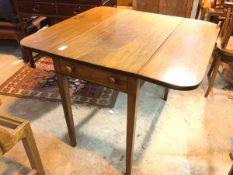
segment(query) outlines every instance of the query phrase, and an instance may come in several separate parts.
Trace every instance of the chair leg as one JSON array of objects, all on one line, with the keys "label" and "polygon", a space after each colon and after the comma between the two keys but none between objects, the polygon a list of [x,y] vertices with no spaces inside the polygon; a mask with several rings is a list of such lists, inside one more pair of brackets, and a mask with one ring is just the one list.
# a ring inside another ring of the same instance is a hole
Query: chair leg
[{"label": "chair leg", "polygon": [[232,165],[230,170],[228,174],[229,175],[233,175],[233,165]]},{"label": "chair leg", "polygon": [[198,19],[200,13],[200,9],[201,9],[200,3],[198,3],[196,14],[195,19]]},{"label": "chair leg", "polygon": [[200,18],[201,20],[205,20],[206,13],[206,9],[201,9],[201,14]]},{"label": "chair leg", "polygon": [[211,75],[215,66],[216,62],[216,60],[218,59],[214,58],[212,64],[211,62],[211,66],[208,72],[207,76],[210,77],[211,77]]},{"label": "chair leg", "polygon": [[[233,175],[233,165],[232,165],[230,170],[228,174],[229,175]],[[231,152],[229,155],[230,155],[231,160],[233,160],[233,156]]]},{"label": "chair leg", "polygon": [[32,168],[36,170],[38,175],[45,175],[45,173],[40,157],[36,144],[31,128],[29,122],[25,127],[25,138],[22,139],[22,140],[25,150],[30,162]]},{"label": "chair leg", "polygon": [[24,62],[28,63],[29,62],[32,68],[35,68],[36,66],[34,61],[33,56],[31,51],[22,47],[21,46],[22,54],[22,55]]},{"label": "chair leg", "polygon": [[220,58],[216,58],[216,63],[213,69],[213,72],[209,82],[209,85],[205,95],[205,97],[209,97],[208,96],[214,84],[214,82],[216,78],[220,64],[221,64],[221,59]]},{"label": "chair leg", "polygon": [[165,100],[163,101],[167,101],[169,90],[169,88],[165,88],[164,95],[163,99]]}]

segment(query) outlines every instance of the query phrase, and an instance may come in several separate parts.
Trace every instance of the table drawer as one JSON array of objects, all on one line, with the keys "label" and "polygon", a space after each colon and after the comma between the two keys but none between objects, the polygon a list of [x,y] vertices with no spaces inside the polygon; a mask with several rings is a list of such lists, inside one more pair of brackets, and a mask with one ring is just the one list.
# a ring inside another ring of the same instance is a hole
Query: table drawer
[{"label": "table drawer", "polygon": [[96,6],[92,5],[86,5],[70,4],[58,4],[58,14],[62,16],[72,16],[80,13],[90,9]]},{"label": "table drawer", "polygon": [[22,2],[20,3],[19,4],[19,12],[24,13],[26,13],[41,14],[46,15],[52,15],[56,14],[56,8],[55,3],[40,3],[26,2]]},{"label": "table drawer", "polygon": [[127,77],[125,76],[114,73],[96,68],[88,66],[78,64],[71,61],[68,62],[66,61],[61,60],[60,65],[61,65],[60,69],[60,73],[67,75],[72,76],[95,83],[108,87],[118,90],[125,91],[127,91]]}]

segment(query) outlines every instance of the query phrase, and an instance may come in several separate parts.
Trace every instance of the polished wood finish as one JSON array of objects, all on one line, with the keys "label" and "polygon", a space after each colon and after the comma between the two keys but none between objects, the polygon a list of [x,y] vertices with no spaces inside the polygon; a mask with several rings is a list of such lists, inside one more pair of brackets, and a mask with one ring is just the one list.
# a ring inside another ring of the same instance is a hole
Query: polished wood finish
[{"label": "polished wood finish", "polygon": [[205,94],[205,97],[208,97],[214,84],[219,68],[222,62],[228,63],[231,62],[232,64],[233,60],[233,37],[231,36],[233,31],[233,14],[232,16],[233,8],[233,3],[231,2],[225,2],[224,6],[227,8],[227,11],[224,23],[221,29],[221,31],[218,39],[217,44],[215,51],[213,55],[214,59],[212,64],[208,73],[208,77],[210,78],[208,88]]},{"label": "polished wood finish", "polygon": [[45,175],[44,169],[42,164],[38,150],[32,132],[30,125],[28,121],[17,118],[10,116],[0,115],[0,154],[3,155],[12,149],[18,142],[22,140],[25,150],[30,162],[31,166],[33,170],[29,173],[32,174]]},{"label": "polished wood finish", "polygon": [[75,137],[72,115],[67,82],[65,79],[65,75],[76,77],[124,92],[128,94],[127,133],[127,161],[126,174],[131,175],[134,135],[136,115],[137,98],[141,80],[149,81],[170,88],[181,90],[191,90],[196,88],[201,82],[205,74],[209,61],[218,33],[218,29],[215,24],[206,22],[142,12],[104,7],[98,7],[66,20],[38,33],[32,35],[22,40],[21,43],[24,48],[48,55],[52,57],[55,65],[55,70],[58,77],[60,91],[71,142],[73,145]]},{"label": "polished wood finish", "polygon": [[133,2],[133,6],[135,10],[150,12],[151,12],[168,15],[176,16],[187,17],[189,18],[191,15],[192,8],[193,4],[193,0],[142,0],[134,0]]},{"label": "polished wood finish", "polygon": [[62,101],[63,108],[65,116],[66,124],[67,124],[68,132],[70,140],[71,145],[74,146],[76,145],[76,141],[75,130],[74,124],[72,111],[71,104],[71,100],[70,96],[69,89],[68,81],[66,76],[60,73],[62,71],[60,71],[62,66],[60,64],[59,60],[54,59],[53,61],[54,63],[54,67],[56,72],[59,72],[55,75],[57,76],[58,84],[59,89]]},{"label": "polished wood finish", "polygon": [[128,81],[128,87],[127,106],[127,130],[126,149],[126,174],[131,174],[132,165],[134,146],[135,133],[136,125],[137,106],[138,101],[140,85],[140,81],[134,78],[129,78]]},{"label": "polished wood finish", "polygon": [[[206,69],[219,31],[215,24],[187,19],[140,12],[135,11],[110,8],[103,8],[99,7],[83,13],[51,27],[36,34],[28,37],[22,40],[21,44],[26,47],[53,56],[57,56],[85,64],[127,75],[130,75],[179,90],[188,90],[196,88],[201,82]],[[184,72],[186,75],[179,78]],[[148,30],[141,30],[146,27]],[[199,42],[204,40],[206,42]]]}]

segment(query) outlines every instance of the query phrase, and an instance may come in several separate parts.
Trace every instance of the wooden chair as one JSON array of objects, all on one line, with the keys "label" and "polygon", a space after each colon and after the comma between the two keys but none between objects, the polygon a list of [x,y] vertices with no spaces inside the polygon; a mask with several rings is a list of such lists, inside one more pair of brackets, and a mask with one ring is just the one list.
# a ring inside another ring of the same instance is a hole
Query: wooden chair
[{"label": "wooden chair", "polygon": [[34,169],[29,173],[32,173],[40,175],[45,175],[45,174],[41,161],[39,154],[32,132],[30,125],[28,121],[23,120],[13,117],[0,115],[0,154],[3,155],[9,151],[14,146],[20,141],[22,140],[24,147],[30,162],[31,166]]},{"label": "wooden chair", "polygon": [[[229,175],[233,175],[233,165],[232,165],[230,170],[228,174]],[[231,159],[232,161],[233,159],[233,154],[231,152],[229,155]]]},{"label": "wooden chair", "polygon": [[227,12],[226,15],[225,20],[221,29],[220,33],[213,56],[213,62],[208,73],[208,77],[210,78],[209,82],[209,86],[206,92],[205,97],[209,97],[208,96],[213,86],[218,72],[219,66],[220,66],[222,62],[228,63],[229,62],[233,62],[233,38],[231,35],[233,31],[233,14],[232,16],[233,8],[233,3],[231,2],[225,2],[224,6],[227,8]]},{"label": "wooden chair", "polygon": [[200,15],[200,19],[203,20],[204,20],[207,15],[207,20],[211,20],[211,18],[215,16],[217,17],[224,16],[225,12],[224,7],[224,1],[227,1],[225,0],[199,0],[199,1],[195,18],[198,19]]},{"label": "wooden chair", "polygon": [[24,120],[13,117],[0,115],[0,154],[3,155],[8,152],[12,148],[20,141],[22,140],[24,147],[30,162],[32,169],[29,174],[45,175],[45,173],[43,167],[35,141],[29,122]]}]

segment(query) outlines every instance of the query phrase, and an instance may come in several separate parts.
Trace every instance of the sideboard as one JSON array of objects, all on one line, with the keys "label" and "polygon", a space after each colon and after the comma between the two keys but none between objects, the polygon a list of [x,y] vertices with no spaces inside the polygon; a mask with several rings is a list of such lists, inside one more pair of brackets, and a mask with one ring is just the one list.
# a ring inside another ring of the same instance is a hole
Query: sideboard
[{"label": "sideboard", "polygon": [[[43,16],[47,17],[52,21],[51,24],[53,24],[85,11],[98,6],[109,6],[113,7],[117,5],[117,0],[14,0],[14,3],[18,17],[21,28],[21,30],[23,37],[28,35],[26,28],[28,21],[29,18],[35,16]],[[23,58],[25,62],[32,60],[31,55],[31,53],[26,53],[26,51],[23,51]]]},{"label": "sideboard", "polygon": [[150,12],[168,15],[184,17],[190,18],[191,14],[193,3],[194,0],[134,0],[133,2],[133,6],[135,10],[145,11]]}]

